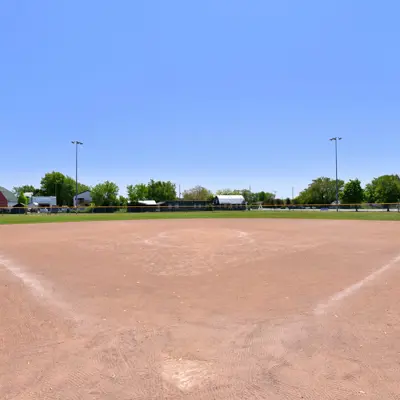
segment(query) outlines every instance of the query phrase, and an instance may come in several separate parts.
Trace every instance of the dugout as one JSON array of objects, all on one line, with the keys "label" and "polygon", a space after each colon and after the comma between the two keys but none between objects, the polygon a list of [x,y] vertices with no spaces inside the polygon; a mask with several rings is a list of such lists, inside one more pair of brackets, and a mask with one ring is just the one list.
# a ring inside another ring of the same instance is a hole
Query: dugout
[{"label": "dugout", "polygon": [[27,206],[25,204],[21,203],[17,203],[10,209],[10,213],[13,214],[26,214],[27,212]]},{"label": "dugout", "polygon": [[94,207],[92,210],[93,213],[112,213],[116,212],[119,208],[120,207],[114,206],[97,206],[99,207]]},{"label": "dugout", "polygon": [[165,201],[160,204],[160,211],[165,212],[177,212],[182,211],[186,212],[195,211],[209,211],[212,205],[209,201],[197,200],[171,200],[169,201]]}]

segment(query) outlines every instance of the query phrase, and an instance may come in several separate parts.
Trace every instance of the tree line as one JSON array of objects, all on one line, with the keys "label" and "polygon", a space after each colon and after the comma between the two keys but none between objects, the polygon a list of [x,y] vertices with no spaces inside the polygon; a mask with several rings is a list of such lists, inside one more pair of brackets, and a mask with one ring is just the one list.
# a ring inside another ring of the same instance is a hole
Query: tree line
[{"label": "tree line", "polygon": [[[336,202],[336,180],[325,177],[316,178],[294,199],[287,198],[283,199],[277,198],[275,194],[267,191],[253,192],[248,189],[224,189],[218,190],[214,193],[206,188],[199,185],[184,191],[181,196],[183,200],[196,200],[211,201],[215,195],[242,195],[247,203],[252,204],[260,203],[266,205],[284,205],[299,204],[316,205],[331,204]],[[178,196],[176,185],[170,181],[157,181],[152,179],[147,183],[141,183],[134,185],[128,185],[126,189],[127,197],[120,195],[118,185],[113,182],[107,181],[91,186],[78,182],[78,193],[90,190],[93,203],[97,206],[125,206],[130,203],[135,203],[141,200],[154,200],[158,202],[172,200],[176,200]],[[360,179],[354,179],[347,182],[339,179],[338,183],[339,199],[342,204],[360,204],[364,202],[384,204],[400,202],[400,175],[383,175],[374,179],[363,187]],[[45,174],[40,181],[40,186],[25,185],[13,188],[13,192],[17,195],[21,203],[25,203],[23,193],[31,192],[36,196],[56,196],[58,206],[72,206],[76,188],[76,182],[72,177],[65,175],[60,172],[53,171]]]},{"label": "tree line", "polygon": [[[361,181],[358,179],[349,180],[346,184],[343,180],[338,180],[339,199],[341,204],[359,204],[363,203],[376,204],[388,204],[400,202],[400,176],[395,174],[390,175],[382,175],[374,179],[363,187]],[[307,188],[303,190],[295,200],[299,204],[329,204],[336,203],[336,181],[326,177],[321,177],[313,180]]]}]

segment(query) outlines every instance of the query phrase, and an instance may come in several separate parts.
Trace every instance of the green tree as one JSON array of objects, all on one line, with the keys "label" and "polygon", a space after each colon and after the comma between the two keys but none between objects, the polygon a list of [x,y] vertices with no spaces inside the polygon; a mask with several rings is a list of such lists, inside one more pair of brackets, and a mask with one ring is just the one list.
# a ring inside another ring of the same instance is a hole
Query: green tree
[{"label": "green tree", "polygon": [[[64,176],[64,179],[61,184],[56,184],[54,190],[54,194],[57,199],[57,203],[60,205],[67,205],[71,206],[74,204],[73,199],[76,194],[76,180],[68,176]],[[81,193],[85,191],[90,189],[89,187],[78,182],[78,193]]]},{"label": "green tree", "polygon": [[[321,178],[314,179],[310,185],[306,189],[302,191],[296,199],[298,204],[317,204],[321,205],[325,204],[331,204],[336,201],[336,180],[325,177],[319,177]],[[338,180],[338,184],[339,194],[340,195],[343,189],[344,184],[344,180]]]},{"label": "green tree", "polygon": [[53,171],[53,172],[46,173],[42,179],[41,180],[41,189],[43,193],[48,196],[54,196],[56,192],[57,188],[57,186],[60,186],[64,184],[65,179],[65,175],[60,172]]},{"label": "green tree", "polygon": [[255,201],[264,202],[265,200],[265,192],[263,191],[261,191],[256,193],[255,192],[257,200]]},{"label": "green tree", "polygon": [[27,205],[28,200],[27,199],[24,194],[24,192],[20,192],[18,196],[18,203],[23,203],[21,204]]},{"label": "green tree", "polygon": [[397,175],[384,175],[374,179],[368,185],[367,183],[365,191],[366,193],[366,200],[371,203],[375,203],[373,202],[384,204],[395,203],[400,200],[400,177]]},{"label": "green tree", "polygon": [[201,186],[198,185],[194,187],[183,192],[183,199],[186,200],[200,200],[205,201],[210,200],[214,197],[213,193],[209,190]]},{"label": "green tree", "polygon": [[[75,179],[63,174],[59,172],[54,171],[46,173],[40,182],[40,186],[41,195],[46,196],[56,196],[57,200],[57,204],[60,206],[72,206],[74,202],[74,197],[76,193],[76,183]],[[79,182],[78,183],[78,194],[87,191],[85,190],[90,190],[90,187]]]},{"label": "green tree", "polygon": [[257,201],[257,194],[250,191],[251,190],[245,189],[241,189],[243,190],[239,190],[238,193],[232,193],[235,194],[239,194],[243,196],[246,202],[250,205],[255,204]]},{"label": "green tree", "polygon": [[72,205],[72,196],[73,188],[67,188],[65,184],[65,175],[60,172],[52,171],[53,172],[46,173],[41,180],[41,193],[45,196],[56,196],[58,205]]},{"label": "green tree", "polygon": [[36,194],[39,190],[32,185],[21,185],[23,186],[19,186],[13,187],[12,192],[17,196],[18,196],[22,193],[32,193]]},{"label": "green tree", "polygon": [[373,179],[366,187],[366,198],[368,202],[374,202],[386,205],[388,212],[390,208],[390,203],[396,203],[400,201],[400,177],[397,175],[384,175]]},{"label": "green tree", "polygon": [[91,194],[92,200],[96,206],[114,206],[118,205],[118,195],[119,187],[114,182],[106,181],[94,186],[91,190]]},{"label": "green tree", "polygon": [[141,183],[139,184],[133,185],[129,185],[127,186],[127,190],[128,198],[131,203],[134,203],[141,200],[147,200],[148,198],[148,186],[145,184]]},{"label": "green tree", "polygon": [[261,192],[256,193],[257,200],[255,201],[260,201],[264,204],[273,204],[274,202],[275,196],[273,193],[261,191]]},{"label": "green tree", "polygon": [[[73,205],[73,198],[76,194],[76,179],[69,176],[65,176],[64,184],[60,187],[56,187],[57,191],[58,193],[58,191],[68,197],[68,205],[69,203],[70,205],[69,200]],[[82,183],[78,182],[78,193],[80,193],[91,190],[91,187]],[[70,197],[71,199],[70,201],[69,199]]]},{"label": "green tree", "polygon": [[351,180],[347,182],[344,186],[343,191],[341,194],[341,202],[344,204],[356,204],[356,211],[358,211],[358,207],[357,205],[361,203],[363,201],[364,197],[364,191],[361,185],[361,184],[360,180],[356,179],[355,180]]},{"label": "green tree", "polygon": [[[64,205],[73,206],[73,199],[76,193],[76,180],[59,172],[53,171],[54,172],[46,173],[41,180],[41,194],[45,196],[56,196],[57,200],[57,204],[60,206]],[[90,187],[78,182],[78,193],[80,193],[90,189]]]},{"label": "green tree", "polygon": [[365,200],[369,203],[375,203],[376,199],[375,198],[375,188],[372,183],[370,183],[365,186],[364,194]]},{"label": "green tree", "polygon": [[216,195],[237,195],[241,194],[241,190],[234,190],[227,188],[225,189],[221,189],[216,191]]},{"label": "green tree", "polygon": [[119,205],[123,207],[126,207],[128,203],[128,199],[125,197],[121,195],[120,194],[118,201]]},{"label": "green tree", "polygon": [[151,179],[147,186],[148,192],[148,200],[154,200],[158,202],[170,200],[175,200],[177,196],[176,189],[176,185],[169,181],[155,181]]}]

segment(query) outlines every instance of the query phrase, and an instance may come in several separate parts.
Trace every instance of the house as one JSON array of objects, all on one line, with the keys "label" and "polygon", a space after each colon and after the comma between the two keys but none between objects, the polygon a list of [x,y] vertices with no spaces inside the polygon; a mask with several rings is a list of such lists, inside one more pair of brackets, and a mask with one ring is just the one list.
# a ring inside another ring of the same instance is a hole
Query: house
[{"label": "house", "polygon": [[74,207],[80,206],[89,207],[92,202],[91,192],[88,190],[83,192],[82,192],[77,195],[73,197],[73,203]]},{"label": "house", "polygon": [[19,202],[16,196],[10,191],[5,188],[0,186],[0,208],[3,208],[12,207]]}]

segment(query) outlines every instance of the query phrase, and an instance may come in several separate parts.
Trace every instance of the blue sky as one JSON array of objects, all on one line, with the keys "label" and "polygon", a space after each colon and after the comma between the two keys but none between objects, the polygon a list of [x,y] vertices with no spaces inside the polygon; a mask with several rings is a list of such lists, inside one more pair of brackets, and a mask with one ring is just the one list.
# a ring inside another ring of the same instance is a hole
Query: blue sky
[{"label": "blue sky", "polygon": [[0,135],[0,185],[8,187],[31,183],[38,185],[45,172],[55,170],[74,176],[75,168],[74,149],[70,140],[84,141],[80,154],[80,180],[91,185],[107,179],[117,182],[123,193],[127,184],[147,181],[151,178],[173,180],[184,189],[200,183],[210,189],[251,187],[255,190],[277,191],[278,196],[289,197],[293,186],[296,193],[317,176],[334,176],[334,145],[328,139],[333,136],[343,136],[339,151],[339,174],[344,179],[359,177],[365,182],[380,174],[400,172],[400,80],[399,25],[400,2],[388,0],[382,3],[370,0],[302,1],[175,0],[133,1],[22,0],[4,2],[0,10]]}]

